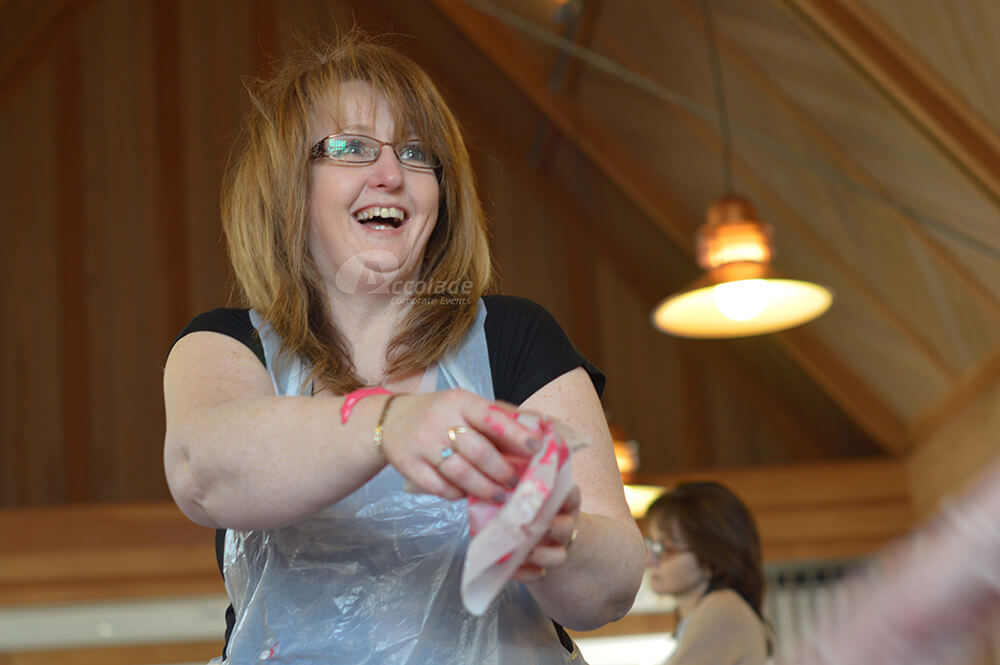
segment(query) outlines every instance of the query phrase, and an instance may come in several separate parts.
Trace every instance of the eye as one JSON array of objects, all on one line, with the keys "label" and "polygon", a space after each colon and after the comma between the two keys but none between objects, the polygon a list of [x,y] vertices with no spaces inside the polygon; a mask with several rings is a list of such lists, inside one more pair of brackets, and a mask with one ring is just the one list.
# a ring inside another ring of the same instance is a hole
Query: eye
[{"label": "eye", "polygon": [[420,142],[414,141],[400,145],[398,152],[398,156],[402,162],[416,165],[427,166],[433,165],[434,161],[426,147]]},{"label": "eye", "polygon": [[371,159],[373,152],[372,143],[363,137],[353,136],[338,136],[327,139],[326,149],[327,155],[332,158],[347,161],[362,161]]}]

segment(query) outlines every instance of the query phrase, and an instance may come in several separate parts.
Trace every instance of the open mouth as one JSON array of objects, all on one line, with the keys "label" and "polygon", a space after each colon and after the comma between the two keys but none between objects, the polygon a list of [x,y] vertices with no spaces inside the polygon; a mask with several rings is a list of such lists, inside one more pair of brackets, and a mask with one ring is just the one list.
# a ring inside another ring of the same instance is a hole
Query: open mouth
[{"label": "open mouth", "polygon": [[400,228],[406,221],[406,214],[403,209],[395,207],[382,207],[374,206],[362,210],[355,214],[355,220],[373,230],[386,230]]}]

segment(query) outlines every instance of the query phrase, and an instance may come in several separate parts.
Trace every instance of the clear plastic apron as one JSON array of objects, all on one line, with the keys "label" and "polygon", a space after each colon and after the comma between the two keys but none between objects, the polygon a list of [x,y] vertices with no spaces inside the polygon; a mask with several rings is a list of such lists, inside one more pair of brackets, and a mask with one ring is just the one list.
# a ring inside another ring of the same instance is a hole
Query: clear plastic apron
[{"label": "clear plastic apron", "polygon": [[[227,651],[228,662],[240,665],[261,662],[337,665],[543,665],[583,661],[570,655],[559,641],[553,625],[521,583],[510,582],[484,616],[472,617],[462,606],[459,587],[468,534],[467,503],[403,492],[403,477],[391,465],[349,496],[297,525],[274,530],[226,533],[224,560],[226,586],[237,618]],[[426,374],[423,390],[464,388],[492,400],[493,389],[484,329],[485,307],[480,301],[477,321],[459,347]],[[301,360],[279,353],[280,339],[254,310],[250,319],[259,332],[277,395],[309,394],[312,386],[304,385],[309,369]]]}]

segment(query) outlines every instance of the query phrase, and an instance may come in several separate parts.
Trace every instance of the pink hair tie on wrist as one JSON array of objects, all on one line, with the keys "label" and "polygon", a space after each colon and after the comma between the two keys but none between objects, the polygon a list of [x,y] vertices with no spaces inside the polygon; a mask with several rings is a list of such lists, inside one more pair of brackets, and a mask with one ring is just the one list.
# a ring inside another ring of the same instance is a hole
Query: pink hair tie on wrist
[{"label": "pink hair tie on wrist", "polygon": [[340,409],[341,419],[341,424],[346,424],[350,416],[355,405],[362,399],[375,395],[392,395],[393,393],[380,386],[376,387],[358,389],[347,394]]}]

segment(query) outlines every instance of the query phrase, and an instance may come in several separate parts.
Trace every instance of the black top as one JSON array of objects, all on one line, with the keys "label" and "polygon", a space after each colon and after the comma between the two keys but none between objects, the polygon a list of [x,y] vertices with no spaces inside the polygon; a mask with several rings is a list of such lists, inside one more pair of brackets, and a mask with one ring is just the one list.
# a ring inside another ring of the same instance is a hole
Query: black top
[{"label": "black top", "polygon": [[[510,296],[494,295],[483,297],[487,313],[484,325],[495,399],[519,405],[547,383],[580,365],[587,371],[598,394],[602,394],[605,386],[605,376],[573,346],[554,317],[541,306],[527,299]],[[174,341],[191,332],[208,331],[224,334],[241,342],[253,351],[261,362],[265,363],[263,349],[246,309],[218,308],[197,316],[187,325]],[[223,570],[225,528],[216,530],[216,552],[219,569]],[[225,641],[227,646],[235,621],[235,615],[231,605],[227,608]],[[572,641],[560,625],[554,622],[561,643],[572,653]]]},{"label": "black top", "polygon": [[[554,317],[541,306],[527,299],[510,296],[494,295],[483,297],[487,312],[485,330],[495,398],[519,405],[548,382],[579,366],[586,369],[599,395],[604,391],[605,376],[573,346]],[[240,341],[253,351],[263,364],[264,354],[247,309],[218,308],[196,316],[184,329],[176,339],[195,331],[209,331],[221,333]]]}]

